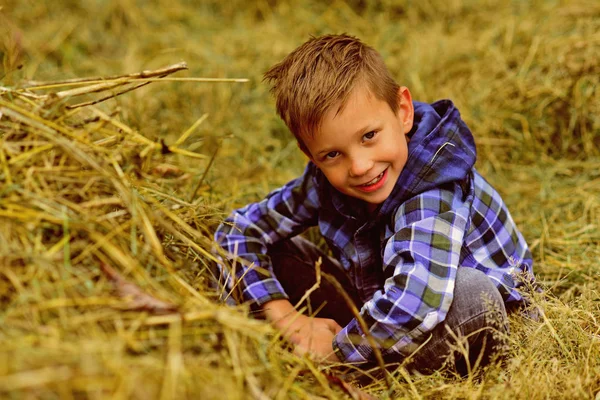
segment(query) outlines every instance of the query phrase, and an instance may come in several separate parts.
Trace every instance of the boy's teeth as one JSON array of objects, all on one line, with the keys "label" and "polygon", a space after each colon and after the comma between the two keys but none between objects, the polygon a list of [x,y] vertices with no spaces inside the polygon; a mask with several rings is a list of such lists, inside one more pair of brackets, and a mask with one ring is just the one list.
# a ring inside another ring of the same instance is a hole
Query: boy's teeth
[{"label": "boy's teeth", "polygon": [[383,172],[380,174],[372,180],[364,184],[363,185],[363,186],[367,186],[372,185],[376,183],[382,178],[383,174]]}]

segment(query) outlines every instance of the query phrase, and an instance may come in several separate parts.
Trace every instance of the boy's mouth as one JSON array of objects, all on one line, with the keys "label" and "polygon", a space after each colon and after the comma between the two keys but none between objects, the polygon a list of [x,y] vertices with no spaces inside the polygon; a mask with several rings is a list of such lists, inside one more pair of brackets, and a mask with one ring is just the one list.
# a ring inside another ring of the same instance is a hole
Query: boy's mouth
[{"label": "boy's mouth", "polygon": [[367,192],[371,192],[377,190],[382,187],[386,180],[388,168],[386,168],[383,172],[370,181],[364,184],[358,185],[356,186],[359,190]]}]

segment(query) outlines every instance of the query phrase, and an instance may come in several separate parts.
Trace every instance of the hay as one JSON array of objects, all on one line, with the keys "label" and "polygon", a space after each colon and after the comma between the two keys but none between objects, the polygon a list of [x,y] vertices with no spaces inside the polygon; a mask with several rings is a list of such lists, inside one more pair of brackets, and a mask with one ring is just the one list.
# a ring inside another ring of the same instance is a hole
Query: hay
[{"label": "hay", "polygon": [[[600,218],[600,73],[600,7],[584,0],[503,2],[494,0],[408,1],[206,1],[193,5],[177,0],[140,7],[133,1],[59,2],[8,0],[0,11],[3,69],[0,73],[0,353],[0,396],[15,398],[334,398],[352,396],[340,385],[331,385],[323,371],[356,386],[377,377],[362,390],[381,398],[594,398],[600,390],[600,319],[599,298]],[[210,232],[229,210],[252,201],[300,173],[305,160],[276,114],[260,74],[312,34],[328,32],[354,33],[381,51],[394,74],[420,100],[453,99],[476,136],[479,150],[478,168],[500,191],[533,250],[536,274],[548,291],[535,299],[545,313],[540,324],[511,317],[512,356],[503,368],[491,368],[478,380],[408,375],[401,369],[390,375],[391,389],[376,371],[337,371],[287,353],[270,326],[246,317],[246,309],[220,307],[211,286]],[[192,76],[250,79],[248,84],[197,82],[185,77],[143,78],[114,76],[126,71],[154,70],[185,58]],[[160,81],[114,97],[129,86],[120,85],[102,93],[60,98],[50,95],[92,85],[109,86],[120,78],[132,86],[156,80]],[[132,303],[118,283],[99,268],[105,263],[135,288]],[[156,315],[153,300],[178,310]],[[102,103],[71,109],[65,108],[111,96]],[[40,80],[67,86],[34,88]]]},{"label": "hay", "polygon": [[[193,378],[198,371],[211,371],[209,382],[222,373],[222,384],[239,394],[247,384],[260,397],[279,388],[276,382],[262,389],[255,375],[273,374],[272,367],[246,369],[245,365],[254,357],[252,349],[259,350],[266,361],[282,350],[268,325],[247,319],[243,311],[218,306],[214,289],[210,289],[211,238],[205,227],[213,225],[214,211],[197,199],[205,189],[190,177],[205,174],[211,163],[186,168],[187,159],[208,160],[205,156],[180,147],[205,118],[201,118],[171,146],[162,141],[155,142],[91,105],[72,107],[64,101],[78,95],[113,89],[127,84],[135,88],[151,74],[104,79],[102,84],[81,80],[88,85],[66,96],[56,93],[35,95],[28,90],[3,89],[0,95],[0,123],[3,131],[0,152],[3,182],[0,203],[0,265],[0,298],[2,302],[2,357],[12,360],[3,364],[0,392],[24,392],[44,396],[50,393],[104,397],[108,395],[174,398],[187,392],[207,398],[221,397],[214,384]],[[232,371],[239,385],[234,390],[225,378]],[[189,202],[174,193],[187,191],[192,197]],[[43,84],[45,89],[71,82]],[[227,368],[224,372],[215,371],[215,365]],[[223,345],[228,351],[215,351]]]}]

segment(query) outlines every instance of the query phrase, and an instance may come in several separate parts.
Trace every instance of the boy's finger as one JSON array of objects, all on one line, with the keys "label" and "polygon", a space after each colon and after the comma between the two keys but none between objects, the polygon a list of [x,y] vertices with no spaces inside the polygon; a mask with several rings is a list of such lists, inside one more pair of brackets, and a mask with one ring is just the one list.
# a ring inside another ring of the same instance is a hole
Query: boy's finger
[{"label": "boy's finger", "polygon": [[336,335],[343,329],[340,325],[336,323],[335,326],[334,332]]},{"label": "boy's finger", "polygon": [[339,333],[343,328],[334,320],[330,320],[327,322],[329,322],[328,326],[332,333],[333,332],[335,334]]}]

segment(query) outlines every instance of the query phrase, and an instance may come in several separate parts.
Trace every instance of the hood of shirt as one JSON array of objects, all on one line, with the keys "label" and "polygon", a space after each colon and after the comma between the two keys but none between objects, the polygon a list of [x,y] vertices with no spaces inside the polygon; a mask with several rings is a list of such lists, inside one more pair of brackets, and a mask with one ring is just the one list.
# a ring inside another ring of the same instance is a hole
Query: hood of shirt
[{"label": "hood of shirt", "polygon": [[[461,118],[459,112],[450,100],[442,100],[432,104],[413,102],[415,113],[413,127],[409,133],[408,156],[406,164],[398,179],[394,188],[390,195],[380,207],[378,215],[382,217],[392,212],[402,203],[418,194],[451,182],[464,180],[476,162],[476,148],[472,134]],[[363,201],[343,194],[331,186],[322,173],[317,173],[317,184],[323,188],[325,203],[330,203],[339,212],[350,218],[361,219],[367,217],[366,209]]]},{"label": "hood of shirt", "polygon": [[386,214],[399,204],[418,194],[454,181],[463,181],[474,166],[476,159],[476,149],[472,133],[461,118],[458,110],[450,100],[441,100],[430,105],[425,103],[414,102],[415,120],[413,128],[409,134],[410,140],[408,144],[408,157],[407,162],[391,194],[381,206],[380,214]]}]

